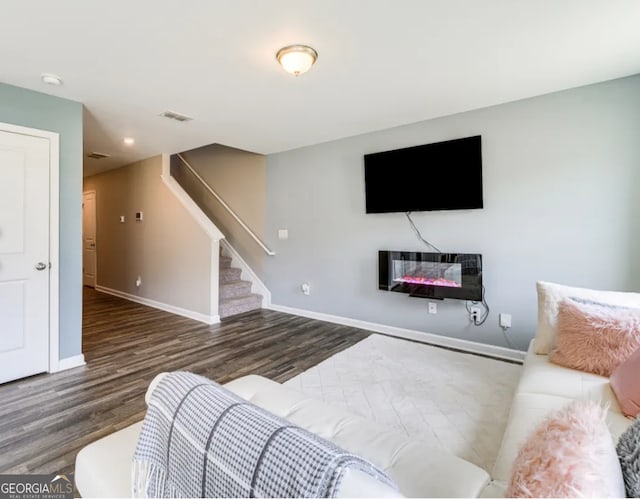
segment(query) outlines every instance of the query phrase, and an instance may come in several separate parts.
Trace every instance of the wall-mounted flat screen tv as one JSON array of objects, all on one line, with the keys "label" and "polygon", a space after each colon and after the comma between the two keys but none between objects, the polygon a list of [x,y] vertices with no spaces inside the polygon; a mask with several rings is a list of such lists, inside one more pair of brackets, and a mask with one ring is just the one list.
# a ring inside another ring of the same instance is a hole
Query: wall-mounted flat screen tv
[{"label": "wall-mounted flat screen tv", "polygon": [[364,155],[366,212],[374,213],[476,209],[483,208],[481,135],[459,139]]}]

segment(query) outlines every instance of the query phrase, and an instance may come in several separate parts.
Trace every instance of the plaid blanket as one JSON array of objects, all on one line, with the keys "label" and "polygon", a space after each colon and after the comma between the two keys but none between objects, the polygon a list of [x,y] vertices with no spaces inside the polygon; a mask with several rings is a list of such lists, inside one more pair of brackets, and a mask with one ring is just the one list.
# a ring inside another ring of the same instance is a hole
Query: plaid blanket
[{"label": "plaid blanket", "polygon": [[345,471],[350,468],[360,470],[395,488],[390,479],[372,464],[291,423],[249,403],[210,380],[187,372],[175,372],[164,377],[153,392],[134,456],[132,480],[133,497],[334,497],[338,490]]}]

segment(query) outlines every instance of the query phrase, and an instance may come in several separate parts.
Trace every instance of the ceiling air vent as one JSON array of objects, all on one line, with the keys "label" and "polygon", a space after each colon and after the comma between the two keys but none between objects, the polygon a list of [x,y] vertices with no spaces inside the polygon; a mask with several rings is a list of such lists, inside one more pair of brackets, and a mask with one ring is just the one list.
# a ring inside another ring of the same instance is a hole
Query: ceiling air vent
[{"label": "ceiling air vent", "polygon": [[94,159],[98,159],[96,160],[107,158],[111,155],[98,152],[92,152],[88,154],[87,153],[87,157]]},{"label": "ceiling air vent", "polygon": [[160,116],[177,121],[181,122],[185,122],[193,120],[193,118],[183,114],[178,113],[171,111],[166,111],[162,113],[161,112]]}]

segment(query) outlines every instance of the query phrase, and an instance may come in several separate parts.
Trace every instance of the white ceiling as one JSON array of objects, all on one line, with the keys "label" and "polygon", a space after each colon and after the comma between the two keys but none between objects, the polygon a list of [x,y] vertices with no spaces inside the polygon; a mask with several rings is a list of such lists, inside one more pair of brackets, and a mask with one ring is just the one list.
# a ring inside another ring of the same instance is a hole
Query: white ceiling
[{"label": "white ceiling", "polygon": [[[113,158],[97,161],[85,158],[85,173],[93,173],[163,152],[176,152],[215,142],[266,154],[628,75],[640,73],[640,0],[192,0],[181,2],[173,0],[1,0],[0,81],[79,101],[85,104],[84,153],[95,151],[111,154]],[[285,73],[274,60],[277,49],[292,43],[311,44],[319,53],[319,60],[309,73],[296,78]],[[195,121],[183,125],[157,116],[167,109],[193,116]],[[56,73],[64,79],[63,87],[46,86],[39,80],[42,72]],[[125,135],[137,139],[133,148],[122,145]]]}]

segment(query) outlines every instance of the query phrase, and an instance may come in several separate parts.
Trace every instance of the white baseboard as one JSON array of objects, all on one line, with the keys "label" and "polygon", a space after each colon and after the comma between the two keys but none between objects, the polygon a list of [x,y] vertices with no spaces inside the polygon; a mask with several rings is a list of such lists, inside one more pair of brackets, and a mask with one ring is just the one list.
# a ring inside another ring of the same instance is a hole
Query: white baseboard
[{"label": "white baseboard", "polygon": [[350,318],[279,305],[271,304],[268,308],[276,311],[343,325],[419,342],[488,356],[513,361],[522,362],[525,357],[525,352],[492,345],[490,345],[413,330],[364,321]]},{"label": "white baseboard", "polygon": [[82,366],[86,364],[83,353],[75,356],[66,358],[64,359],[60,359],[55,367],[49,372],[58,372]]},{"label": "white baseboard", "polygon": [[98,291],[115,296],[144,305],[195,320],[207,324],[214,324],[220,322],[220,317],[217,315],[213,316],[204,314],[194,311],[175,306],[150,299],[134,295],[117,290],[97,285],[94,287]]}]

